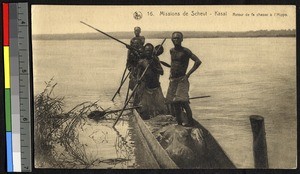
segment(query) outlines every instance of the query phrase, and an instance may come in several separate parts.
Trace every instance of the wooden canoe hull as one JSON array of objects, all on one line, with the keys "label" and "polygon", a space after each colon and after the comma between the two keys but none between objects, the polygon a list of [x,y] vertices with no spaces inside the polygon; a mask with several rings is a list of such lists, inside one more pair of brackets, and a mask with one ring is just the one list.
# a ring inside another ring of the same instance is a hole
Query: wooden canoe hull
[{"label": "wooden canoe hull", "polygon": [[[195,121],[195,128],[202,129],[206,145],[205,153],[208,155],[198,157],[201,168],[206,169],[235,169],[236,167],[230,159],[225,152],[214,138],[209,132],[209,131],[202,126],[199,122]],[[145,141],[147,146],[152,154],[155,161],[154,163],[158,163],[158,168],[165,169],[179,169],[178,165],[172,160],[164,148],[160,144],[152,133],[148,128],[136,110],[133,111],[134,119],[138,128],[142,135],[142,141]]]},{"label": "wooden canoe hull", "polygon": [[142,137],[146,142],[147,145],[152,153],[154,158],[161,169],[179,169],[179,168],[175,163],[169,156],[167,153],[159,143],[156,139],[155,137],[150,130],[149,130],[137,111],[135,110],[133,110],[134,119],[137,124],[140,131],[142,135]]}]

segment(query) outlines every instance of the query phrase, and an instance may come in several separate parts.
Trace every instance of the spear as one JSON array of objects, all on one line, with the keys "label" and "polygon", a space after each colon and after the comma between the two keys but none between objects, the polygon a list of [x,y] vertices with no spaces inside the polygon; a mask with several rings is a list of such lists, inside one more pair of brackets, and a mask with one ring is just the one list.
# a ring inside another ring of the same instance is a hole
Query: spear
[{"label": "spear", "polygon": [[106,33],[88,24],[82,21],[80,21],[81,23],[99,32],[116,41],[124,45],[128,48],[132,49],[140,53],[142,53],[141,51],[124,42]]},{"label": "spear", "polygon": [[[139,53],[142,53],[142,51],[133,47],[130,45],[110,35],[90,25],[82,21],[80,21],[81,23],[101,33],[114,40],[124,45],[128,48],[136,51]],[[161,64],[167,67],[171,67],[169,64],[163,61],[160,61]],[[160,48],[157,50],[158,51]]]}]

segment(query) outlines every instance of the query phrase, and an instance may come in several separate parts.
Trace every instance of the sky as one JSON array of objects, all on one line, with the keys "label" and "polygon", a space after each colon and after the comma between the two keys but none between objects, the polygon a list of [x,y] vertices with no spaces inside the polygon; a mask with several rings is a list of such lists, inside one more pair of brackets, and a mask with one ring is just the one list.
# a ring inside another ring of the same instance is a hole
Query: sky
[{"label": "sky", "polygon": [[[199,6],[170,6],[116,6],[100,5],[96,6],[76,5],[32,5],[32,34],[55,34],[78,33],[91,33],[95,31],[79,22],[83,21],[105,32],[132,31],[135,26],[140,26],[145,31],[239,31],[296,29],[296,6],[265,5],[239,6]],[[135,12],[142,14],[142,18],[137,20],[133,17]],[[233,13],[243,15],[243,16],[232,15]],[[166,14],[174,14],[169,16]]]}]

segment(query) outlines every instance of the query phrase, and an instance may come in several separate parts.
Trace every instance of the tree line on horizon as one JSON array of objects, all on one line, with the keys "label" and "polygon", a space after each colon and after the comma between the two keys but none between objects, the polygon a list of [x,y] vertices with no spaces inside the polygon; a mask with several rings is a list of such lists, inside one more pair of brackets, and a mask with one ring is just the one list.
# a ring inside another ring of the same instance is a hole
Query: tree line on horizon
[{"label": "tree line on horizon", "polygon": [[[182,31],[184,38],[215,38],[238,37],[296,37],[296,29],[288,30],[265,30],[249,31],[241,32],[219,31],[214,32],[208,31]],[[90,40],[105,39],[109,39],[108,37],[100,33],[75,33],[71,34],[41,34],[33,35],[32,38],[34,40]],[[150,39],[154,39],[171,38],[173,31],[142,31],[142,35]],[[119,39],[130,39],[135,36],[133,32],[106,32],[110,35]]]}]

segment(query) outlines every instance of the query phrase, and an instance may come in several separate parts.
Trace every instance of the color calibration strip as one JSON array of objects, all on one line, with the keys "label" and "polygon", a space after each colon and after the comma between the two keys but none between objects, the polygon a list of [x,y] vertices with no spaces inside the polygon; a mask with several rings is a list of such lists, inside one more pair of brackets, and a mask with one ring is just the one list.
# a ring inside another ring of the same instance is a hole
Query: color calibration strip
[{"label": "color calibration strip", "polygon": [[5,106],[6,134],[6,141],[7,161],[7,172],[13,172],[13,167],[12,138],[12,131],[11,126],[12,128],[11,119],[11,98],[10,69],[10,61],[9,52],[10,54],[9,47],[9,5],[8,3],[4,3],[2,4],[3,14],[3,40],[4,60],[4,71],[5,91]]},{"label": "color calibration strip", "polygon": [[6,131],[7,164],[7,172],[30,172],[32,168],[31,146],[31,110],[30,83],[29,49],[28,16],[28,3],[3,3],[3,34],[4,66],[5,88],[5,109]]}]

